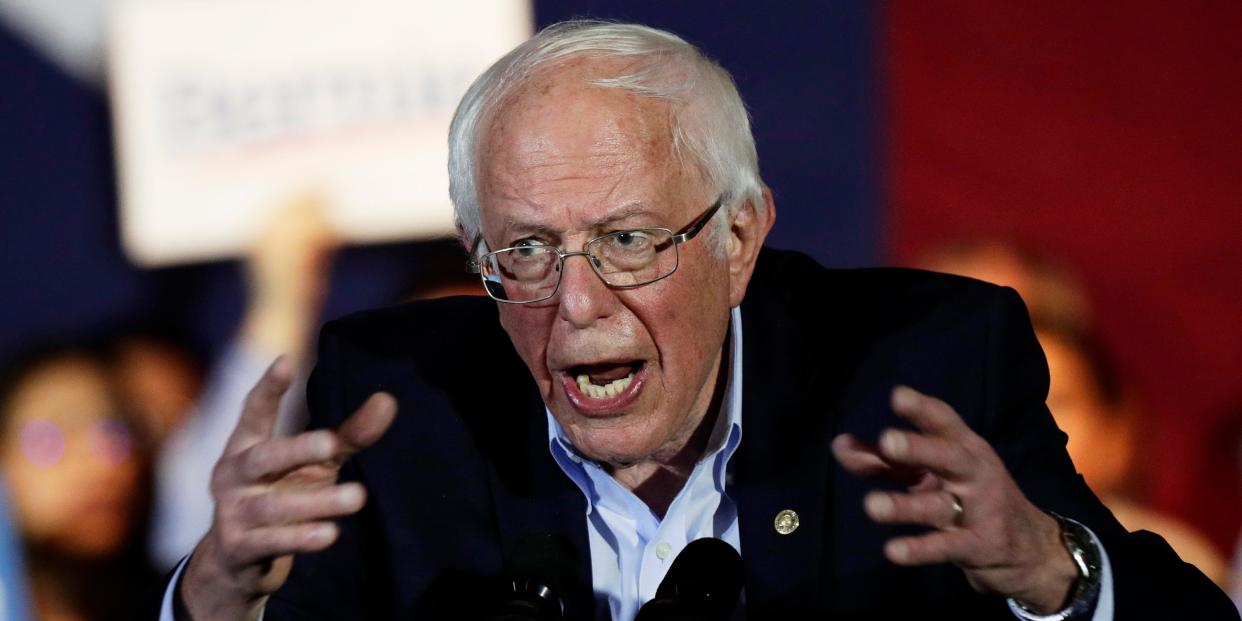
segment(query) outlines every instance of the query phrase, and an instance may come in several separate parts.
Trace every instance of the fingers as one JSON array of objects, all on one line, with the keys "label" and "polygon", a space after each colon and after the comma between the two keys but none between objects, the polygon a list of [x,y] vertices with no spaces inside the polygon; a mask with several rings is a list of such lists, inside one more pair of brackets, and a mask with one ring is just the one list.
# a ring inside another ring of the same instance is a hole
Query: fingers
[{"label": "fingers", "polygon": [[301,433],[297,436],[276,438],[253,445],[238,456],[241,473],[245,482],[258,482],[278,478],[286,473],[306,465],[321,463],[335,459],[342,448],[342,443],[334,432],[323,430]]},{"label": "fingers", "polygon": [[342,443],[337,453],[338,459],[342,461],[377,441],[393,422],[397,411],[397,402],[390,394],[380,392],[374,394],[352,415],[338,428],[337,434]]},{"label": "fingers", "polygon": [[841,434],[833,439],[831,446],[834,455],[840,464],[848,471],[855,475],[867,477],[876,477],[889,475],[892,471],[891,466],[881,457],[877,448],[860,440],[851,434]]},{"label": "fingers", "polygon": [[316,489],[284,489],[249,495],[238,500],[231,510],[236,513],[237,523],[245,528],[250,529],[326,520],[354,513],[361,509],[365,502],[365,491],[360,483],[347,483]]},{"label": "fingers", "polygon": [[911,467],[891,460],[884,456],[878,448],[862,441],[850,434],[842,434],[833,439],[832,448],[834,455],[843,468],[855,475],[871,478],[883,478],[903,485],[917,487],[926,484],[933,484],[927,489],[938,488],[939,479],[922,468]]},{"label": "fingers", "polygon": [[956,498],[948,491],[932,491],[930,492],[906,493],[870,492],[864,498],[864,510],[871,519],[878,523],[893,524],[919,524],[944,529],[957,527],[958,512],[955,506]]},{"label": "fingers", "polygon": [[891,429],[881,434],[878,445],[870,445],[849,434],[841,434],[832,441],[833,454],[846,470],[856,475],[868,477],[885,477],[911,485],[925,469],[948,478],[962,478],[968,476],[974,464],[965,445],[973,433],[952,408],[940,400],[929,397],[907,387],[899,386],[892,393],[892,406],[897,414],[910,421],[923,433],[908,432]]},{"label": "fingers", "polygon": [[959,531],[936,531],[922,536],[896,538],[888,541],[884,547],[885,556],[893,563],[907,566],[933,564],[960,561],[959,550],[963,549],[963,533]]},{"label": "fingers", "polygon": [[228,444],[231,449],[242,443],[250,443],[271,437],[276,422],[280,399],[288,388],[292,380],[293,366],[288,357],[283,355],[276,358],[259,381],[248,394],[244,402],[241,415]]},{"label": "fingers", "polygon": [[258,442],[244,449],[237,457],[242,483],[254,483],[273,480],[305,466],[324,465],[331,469],[362,449],[375,442],[384,432],[395,417],[396,401],[385,393],[376,393],[335,431],[321,430],[303,433],[296,436],[273,438]]},{"label": "fingers", "polygon": [[961,443],[940,437],[892,429],[888,429],[881,433],[878,446],[880,456],[889,463],[902,465],[908,468],[924,469],[935,473],[946,479],[959,480],[967,478],[971,473],[975,463],[971,455]]},{"label": "fingers", "polygon": [[227,542],[230,563],[239,568],[263,562],[269,559],[291,554],[317,552],[325,549],[334,544],[339,535],[339,528],[333,522],[314,522],[255,529],[239,532],[233,540]]},{"label": "fingers", "polygon": [[970,429],[952,407],[940,400],[923,394],[907,386],[898,386],[893,391],[891,397],[891,405],[895,413],[914,424],[917,428],[927,433],[947,437],[959,436],[965,433],[970,433]]},{"label": "fingers", "polygon": [[335,542],[338,535],[337,526],[329,520],[357,512],[365,503],[365,489],[357,482],[318,488],[268,489],[261,492],[238,496],[220,503],[217,513],[217,524],[225,556],[230,564],[240,567],[291,554],[322,550]]}]

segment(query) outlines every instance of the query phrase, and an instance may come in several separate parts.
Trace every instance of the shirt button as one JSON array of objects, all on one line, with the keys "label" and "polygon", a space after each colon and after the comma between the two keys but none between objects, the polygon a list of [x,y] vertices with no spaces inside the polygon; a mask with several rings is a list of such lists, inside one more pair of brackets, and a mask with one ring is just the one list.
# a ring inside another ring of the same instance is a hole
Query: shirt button
[{"label": "shirt button", "polygon": [[658,559],[665,560],[671,551],[671,546],[668,542],[660,541],[655,548],[655,554]]}]

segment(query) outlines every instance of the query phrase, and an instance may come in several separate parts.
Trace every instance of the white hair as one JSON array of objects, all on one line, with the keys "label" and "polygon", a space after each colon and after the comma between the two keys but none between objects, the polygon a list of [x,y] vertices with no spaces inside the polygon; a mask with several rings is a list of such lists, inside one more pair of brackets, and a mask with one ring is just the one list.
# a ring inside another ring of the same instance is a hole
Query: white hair
[{"label": "white hair", "polygon": [[479,144],[492,115],[511,92],[538,71],[573,56],[626,60],[624,74],[590,81],[593,86],[618,89],[670,102],[673,149],[680,160],[697,167],[709,182],[717,186],[726,200],[718,221],[727,223],[727,214],[748,203],[759,204],[763,201],[763,189],[748,113],[729,73],[695,47],[672,33],[639,25],[590,20],[574,20],[551,25],[505,55],[476,79],[457,107],[450,129],[448,165],[450,192],[459,231],[467,241],[478,238],[482,226],[478,196]]}]

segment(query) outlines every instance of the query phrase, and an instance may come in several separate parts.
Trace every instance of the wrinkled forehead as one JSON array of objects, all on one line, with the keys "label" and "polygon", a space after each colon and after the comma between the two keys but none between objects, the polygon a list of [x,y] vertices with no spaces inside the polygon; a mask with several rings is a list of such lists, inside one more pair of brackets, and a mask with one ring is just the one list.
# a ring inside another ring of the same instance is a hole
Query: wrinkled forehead
[{"label": "wrinkled forehead", "polygon": [[485,228],[493,228],[501,221],[559,217],[576,223],[606,216],[608,210],[633,209],[635,203],[652,210],[667,209],[682,202],[680,196],[701,177],[695,169],[688,169],[675,150],[672,103],[619,89],[596,85],[592,81],[625,70],[616,61],[572,60],[534,74],[512,92],[492,115],[480,142],[480,202]]}]

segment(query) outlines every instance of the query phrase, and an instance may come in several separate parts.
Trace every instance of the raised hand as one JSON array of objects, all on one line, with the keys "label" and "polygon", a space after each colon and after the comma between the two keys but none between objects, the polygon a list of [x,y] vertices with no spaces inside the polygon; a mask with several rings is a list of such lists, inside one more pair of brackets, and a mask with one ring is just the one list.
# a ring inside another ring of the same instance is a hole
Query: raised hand
[{"label": "raised hand", "polygon": [[884,478],[907,485],[907,492],[870,492],[864,499],[864,511],[877,523],[919,524],[936,529],[924,535],[894,538],[886,543],[884,553],[891,562],[902,565],[920,565],[951,562],[962,568],[974,589],[1015,598],[1035,611],[1048,612],[1062,607],[1078,575],[1072,560],[1061,542],[1057,521],[1028,501],[988,442],[973,432],[949,405],[906,387],[897,387],[892,394],[893,411],[916,426],[917,431],[884,430],[876,447],[845,433],[833,440],[833,453],[845,469],[859,476]]},{"label": "raised hand", "polygon": [[336,430],[317,430],[290,437],[273,437],[279,401],[291,382],[292,366],[286,357],[278,358],[246,398],[241,418],[212,474],[211,490],[216,505],[212,526],[191,557],[181,586],[183,600],[194,621],[257,619],[269,595],[287,580],[294,554],[323,550],[335,542],[339,532],[333,519],[359,511],[365,502],[365,490],[359,483],[336,483],[340,465],[350,456],[375,442],[391,424],[396,412],[396,401],[384,392],[373,395]]},{"label": "raised hand", "polygon": [[245,342],[269,352],[286,352],[296,361],[303,361],[306,347],[311,343],[321,306],[327,293],[332,260],[341,242],[327,215],[327,206],[312,194],[295,198],[278,211],[251,249],[246,260],[246,272],[249,291],[246,315],[242,325],[242,337]]}]

